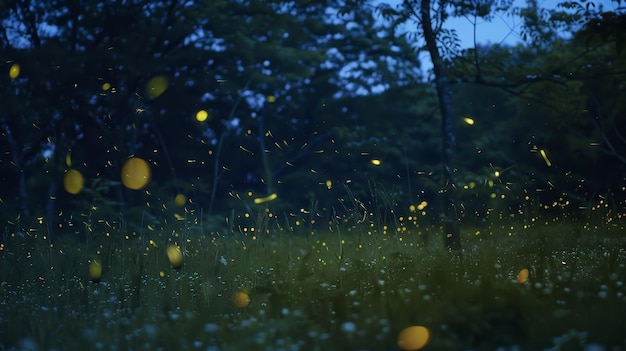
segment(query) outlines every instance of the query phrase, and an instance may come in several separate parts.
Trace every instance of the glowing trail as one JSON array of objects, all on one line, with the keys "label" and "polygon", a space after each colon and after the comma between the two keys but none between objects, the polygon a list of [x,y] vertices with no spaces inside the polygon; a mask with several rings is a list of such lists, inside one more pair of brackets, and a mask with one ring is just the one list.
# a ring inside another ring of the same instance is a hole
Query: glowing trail
[{"label": "glowing trail", "polygon": [[548,167],[551,167],[551,163],[546,154],[545,150],[541,149],[540,152],[541,155],[545,162]]},{"label": "glowing trail", "polygon": [[274,193],[262,198],[256,198],[253,200],[255,204],[260,204],[271,201],[275,200],[277,198],[277,194],[275,193]]}]

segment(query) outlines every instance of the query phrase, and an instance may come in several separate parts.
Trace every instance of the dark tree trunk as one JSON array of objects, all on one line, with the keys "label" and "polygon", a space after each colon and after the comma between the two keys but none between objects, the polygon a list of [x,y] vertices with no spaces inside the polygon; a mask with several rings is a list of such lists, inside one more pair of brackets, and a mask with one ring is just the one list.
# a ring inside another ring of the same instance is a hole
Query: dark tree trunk
[{"label": "dark tree trunk", "polygon": [[28,194],[26,184],[26,178],[25,169],[22,168],[22,156],[21,149],[18,145],[18,143],[13,137],[11,130],[8,125],[4,125],[4,133],[6,134],[13,162],[18,174],[18,197],[20,205],[21,214],[26,216],[30,215],[30,212],[28,204]]},{"label": "dark tree trunk", "polygon": [[265,102],[262,113],[258,115],[258,122],[259,144],[263,169],[262,182],[266,188],[266,195],[274,194],[274,185],[273,174],[267,153],[266,143],[265,145],[266,131],[265,124],[268,111],[267,102]]},{"label": "dark tree trunk", "polygon": [[442,156],[441,156],[443,176],[443,186],[441,191],[442,197],[442,210],[441,215],[443,230],[443,235],[444,245],[450,250],[456,250],[461,248],[457,209],[455,204],[456,192],[452,165],[455,145],[454,123],[451,106],[451,91],[446,72],[446,68],[437,46],[435,34],[432,27],[430,0],[421,0],[421,25],[426,43],[433,65],[433,69],[435,77],[435,86],[437,93],[442,122],[441,126],[442,150]]}]

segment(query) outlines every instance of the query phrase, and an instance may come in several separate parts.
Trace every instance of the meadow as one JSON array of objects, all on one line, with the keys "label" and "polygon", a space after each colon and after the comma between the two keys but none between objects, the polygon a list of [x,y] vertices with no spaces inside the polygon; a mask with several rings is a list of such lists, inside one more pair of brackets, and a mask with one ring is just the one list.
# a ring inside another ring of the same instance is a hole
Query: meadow
[{"label": "meadow", "polygon": [[[397,228],[379,227],[366,223],[354,224],[329,222],[325,230],[312,230],[296,224],[276,225],[267,220],[256,227],[218,232],[182,220],[159,230],[132,230],[123,222],[99,220],[70,234],[49,238],[45,223],[22,230],[16,225],[4,229],[0,262],[0,350],[247,350],[399,350],[398,333],[408,326],[424,326],[430,333],[426,350],[618,350],[626,348],[626,231],[621,220],[589,222],[568,220],[513,223],[502,220],[498,224],[463,226],[463,250],[456,252],[444,251],[437,227],[406,223]],[[519,273],[527,268],[529,278],[520,280]]]}]

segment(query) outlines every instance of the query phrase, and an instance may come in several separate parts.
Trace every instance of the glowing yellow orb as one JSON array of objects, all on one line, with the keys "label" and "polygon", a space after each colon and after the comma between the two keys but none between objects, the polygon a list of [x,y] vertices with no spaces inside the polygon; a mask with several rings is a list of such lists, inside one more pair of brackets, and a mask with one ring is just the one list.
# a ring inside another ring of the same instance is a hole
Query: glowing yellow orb
[{"label": "glowing yellow orb", "polygon": [[266,95],[266,101],[270,103],[274,103],[276,101],[276,97],[272,95],[268,95],[267,97]]},{"label": "glowing yellow orb", "polygon": [[328,189],[330,190],[332,187],[332,181],[330,180],[326,180],[325,184]]},{"label": "glowing yellow orb", "polygon": [[372,159],[371,162],[372,165],[376,166],[380,166],[382,162],[381,161],[380,159]]},{"label": "glowing yellow orb", "polygon": [[67,192],[74,195],[78,194],[81,190],[84,184],[84,178],[80,172],[72,169],[67,172],[64,177],[64,187]]},{"label": "glowing yellow orb", "polygon": [[516,280],[518,284],[523,284],[528,280],[529,276],[529,270],[525,268],[521,270],[520,271],[516,276]]},{"label": "glowing yellow orb", "polygon": [[473,119],[469,117],[465,117],[464,120],[464,122],[468,125],[474,125],[475,123],[475,121]]},{"label": "glowing yellow orb", "polygon": [[132,157],[126,161],[122,168],[121,175],[121,179],[123,184],[127,187],[134,190],[138,190],[142,188],[149,182],[151,175],[151,171],[149,165],[145,160],[136,157]]},{"label": "glowing yellow orb", "polygon": [[157,75],[150,79],[146,85],[145,90],[147,95],[151,98],[156,98],[163,94],[167,90],[169,83],[169,81],[167,77],[163,75]]},{"label": "glowing yellow orb", "polygon": [[231,300],[232,304],[236,307],[239,308],[244,308],[248,306],[250,302],[250,298],[246,293],[242,292],[237,292],[232,295]]},{"label": "glowing yellow orb", "polygon": [[96,282],[100,280],[102,272],[102,267],[99,261],[95,259],[89,263],[89,277],[92,281]]},{"label": "glowing yellow orb", "polygon": [[186,196],[183,194],[177,194],[175,197],[174,201],[175,205],[180,207],[184,206],[187,200]]},{"label": "glowing yellow orb", "polygon": [[420,326],[413,326],[403,329],[398,335],[397,342],[400,349],[405,350],[418,350],[422,348],[427,345],[430,339],[430,331],[426,327]]},{"label": "glowing yellow orb", "polygon": [[203,122],[207,120],[209,116],[208,112],[205,110],[201,110],[196,113],[196,120],[200,122]]},{"label": "glowing yellow orb", "polygon": [[166,250],[169,261],[173,268],[178,269],[182,267],[183,256],[181,251],[179,247],[175,245],[168,245],[167,249]]},{"label": "glowing yellow orb", "polygon": [[21,69],[19,64],[14,64],[10,67],[9,72],[9,76],[11,79],[15,79],[19,76],[20,72]]},{"label": "glowing yellow orb", "polygon": [[101,87],[101,88],[103,91],[107,91],[111,88],[111,84],[109,83],[103,83]]}]

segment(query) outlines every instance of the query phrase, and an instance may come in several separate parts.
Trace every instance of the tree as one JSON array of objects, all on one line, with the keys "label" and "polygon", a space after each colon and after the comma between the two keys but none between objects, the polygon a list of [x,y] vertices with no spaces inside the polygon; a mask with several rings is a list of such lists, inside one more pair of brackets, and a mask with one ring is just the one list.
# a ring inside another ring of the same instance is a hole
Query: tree
[{"label": "tree", "polygon": [[[284,180],[312,179],[310,169],[333,164],[318,150],[333,150],[333,133],[346,115],[345,104],[357,95],[367,93],[370,86],[392,86],[414,81],[418,72],[405,55],[406,41],[377,34],[372,8],[366,7],[340,13],[341,1],[310,2],[306,1],[130,1],[118,6],[104,6],[96,0],[81,2],[58,0],[46,3],[28,2],[3,3],[0,13],[0,40],[7,72],[16,64],[22,70],[3,85],[0,118],[3,181],[17,185],[2,192],[2,199],[16,199],[19,204],[11,209],[11,218],[30,213],[47,218],[57,218],[55,207],[85,212],[97,211],[130,216],[133,212],[157,214],[165,210],[176,193],[186,193],[192,198],[185,209],[217,211],[247,206],[236,196],[253,191],[256,196],[266,195],[294,185]],[[145,158],[152,165],[152,180],[145,192],[129,191],[119,184],[119,170],[125,159],[133,154]],[[87,183],[78,196],[59,191],[63,175],[71,167],[84,173]],[[298,202],[296,192],[281,191],[286,204]],[[206,122],[194,118],[199,111],[206,111]],[[46,211],[41,204],[51,204]]]},{"label": "tree", "polygon": [[[9,158],[1,164],[8,180],[21,184],[19,193],[3,193],[10,199],[14,194],[21,205],[22,213],[32,213],[50,220],[57,217],[56,202],[80,202],[81,197],[72,197],[58,190],[65,170],[70,167],[77,168],[90,179],[110,179],[106,195],[119,199],[117,211],[124,207],[124,199],[139,198],[143,195],[125,190],[118,185],[120,166],[128,156],[135,154],[147,159],[154,165],[163,163],[166,177],[175,178],[160,126],[170,116],[191,115],[191,101],[198,100],[216,81],[194,80],[195,89],[189,89],[190,78],[203,75],[204,65],[200,47],[196,47],[194,33],[200,20],[198,15],[215,7],[214,3],[174,1],[164,2],[133,1],[117,6],[104,6],[98,1],[73,2],[60,0],[45,3],[28,1],[3,3],[0,20],[1,46],[7,60],[5,68],[18,70],[4,87],[1,116],[3,157]],[[100,207],[99,199],[91,198],[91,206],[80,205],[82,211]],[[89,193],[104,182],[87,183],[83,194]],[[155,178],[163,176],[156,166]],[[171,104],[171,98],[177,99],[178,105]]]},{"label": "tree", "polygon": [[[220,144],[225,153],[218,163],[229,171],[220,171],[219,189],[228,189],[247,195],[251,190],[257,197],[277,193],[279,199],[271,204],[273,208],[297,205],[300,209],[307,200],[299,193],[291,191],[294,187],[304,187],[307,193],[313,193],[327,180],[335,162],[327,159],[333,155],[335,127],[348,124],[350,100],[369,93],[372,87],[387,87],[405,84],[417,80],[418,71],[410,60],[406,40],[380,35],[373,25],[376,21],[371,7],[361,7],[339,12],[342,1],[330,1],[313,3],[297,1],[276,3],[264,1],[255,1],[243,4],[232,4],[219,12],[218,19],[245,24],[240,27],[226,27],[210,33],[220,39],[220,50],[212,50],[213,66],[225,81],[205,103],[212,106],[232,104],[243,95],[235,113],[225,113],[226,108],[213,108],[213,115],[221,115],[223,123],[204,124],[205,134],[218,136],[227,131],[231,136]],[[231,134],[225,127],[237,124]],[[311,169],[321,171],[317,176]],[[229,67],[226,62],[236,62]]]},{"label": "tree", "polygon": [[[607,152],[619,160],[622,155],[614,145],[621,145],[622,133],[612,117],[597,117],[607,113],[596,113],[594,118],[585,118],[583,111],[588,111],[589,100],[596,100],[590,105],[597,106],[598,99],[589,87],[608,78],[617,82],[622,74],[620,57],[608,54],[607,45],[614,48],[614,53],[618,53],[621,48],[623,22],[617,13],[603,11],[601,6],[596,7],[593,2],[563,2],[554,8],[542,8],[534,1],[530,1],[523,7],[512,7],[511,1],[445,1],[435,2],[425,1],[404,1],[395,9],[386,4],[379,7],[382,14],[398,26],[408,23],[416,26],[408,34],[415,42],[416,49],[427,51],[433,64],[433,84],[437,87],[442,117],[443,173],[448,175],[445,184],[453,185],[443,193],[444,201],[452,198],[451,205],[455,203],[454,184],[455,167],[449,167],[455,138],[451,127],[446,127],[446,121],[453,119],[450,107],[451,84],[468,83],[492,87],[511,94],[511,102],[517,105],[519,119],[513,123],[526,126],[519,128],[519,133],[532,130],[535,155],[546,153],[541,147],[546,147],[563,168],[559,177],[564,187],[574,187],[571,183],[580,183],[570,170],[580,169],[564,146],[550,143],[547,133],[555,133],[551,128],[538,129],[530,121],[539,121],[543,126],[549,121],[572,137],[564,144],[582,151],[586,157],[595,157],[595,151],[589,149],[589,140],[600,136]],[[449,16],[464,16],[476,24],[479,18],[489,20],[495,15],[504,13],[521,17],[524,23],[518,30],[525,43],[514,47],[502,47],[495,45],[484,47],[475,46],[465,51],[459,50],[454,31],[445,28],[444,23]],[[446,229],[445,218],[453,218],[453,212],[444,207],[444,232],[455,232],[455,229]],[[545,141],[536,148],[539,135],[546,135]],[[445,241],[448,248],[458,247],[458,243]],[[576,34],[573,41],[563,38],[569,33]],[[579,45],[582,37],[588,38],[587,45]],[[601,64],[603,60],[612,66],[608,70]],[[533,117],[521,117],[525,110]],[[526,164],[543,159],[525,160]],[[596,125],[589,129],[590,121]],[[555,191],[559,199],[562,192]],[[548,178],[545,183],[553,184]],[[546,159],[548,166],[553,164]]]},{"label": "tree", "polygon": [[454,129],[455,120],[452,111],[452,93],[447,66],[451,57],[458,54],[458,40],[454,31],[442,27],[452,9],[455,15],[465,15],[472,14],[476,18],[489,16],[491,8],[496,5],[494,1],[439,1],[434,8],[431,0],[405,0],[395,10],[385,3],[379,7],[383,16],[392,21],[396,26],[403,25],[409,22],[415,26],[414,31],[410,32],[411,37],[415,39],[423,39],[424,45],[416,44],[417,50],[425,50],[428,54],[433,65],[434,85],[437,92],[439,110],[441,121],[441,171],[443,175],[443,182],[441,190],[442,204],[441,216],[443,233],[444,246],[450,250],[456,250],[461,248],[459,221],[459,210],[457,202],[454,156],[456,140]]},{"label": "tree", "polygon": [[533,159],[541,165],[541,157],[537,157],[542,148],[550,154],[552,172],[547,173],[540,168],[530,167],[537,181],[542,180],[544,185],[537,184],[535,187],[552,189],[557,200],[566,192],[572,197],[578,197],[581,202],[595,194],[608,184],[616,184],[615,172],[606,172],[606,167],[620,160],[620,148],[624,146],[620,139],[622,127],[618,116],[622,110],[619,85],[624,76],[624,62],[619,51],[621,37],[619,12],[607,12],[591,3],[565,2],[554,8],[539,8],[535,2],[529,2],[527,7],[513,10],[525,20],[521,32],[526,41],[514,46],[502,46],[478,47],[467,50],[462,56],[457,57],[451,71],[456,80],[498,89],[509,94],[509,101],[516,105],[517,117],[511,122],[520,146],[533,145],[534,151],[520,149],[516,154],[532,156],[522,162],[528,167],[533,164]]}]

